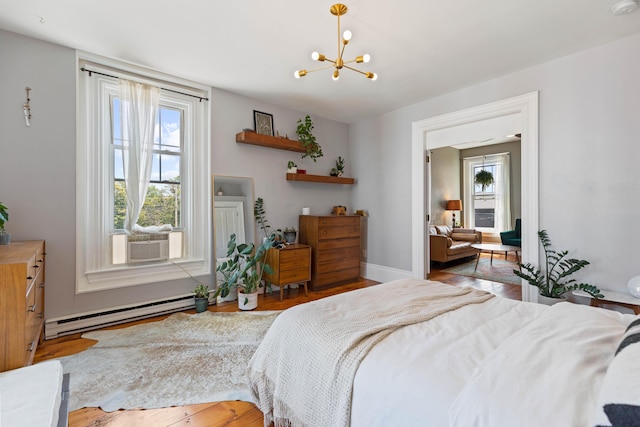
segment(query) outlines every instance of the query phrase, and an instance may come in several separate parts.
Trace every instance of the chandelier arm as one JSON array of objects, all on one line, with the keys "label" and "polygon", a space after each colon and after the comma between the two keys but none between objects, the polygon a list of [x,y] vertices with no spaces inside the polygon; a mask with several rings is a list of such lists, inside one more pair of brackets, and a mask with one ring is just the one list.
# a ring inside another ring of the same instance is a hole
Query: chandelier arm
[{"label": "chandelier arm", "polygon": [[[342,57],[341,46],[341,41],[340,14],[338,14],[337,16],[338,24],[337,30],[338,28],[337,37],[337,49],[338,59],[341,59]],[[343,45],[343,49],[344,51],[344,47]]]},{"label": "chandelier arm", "polygon": [[334,65],[328,65],[326,66],[320,67],[313,69],[309,70],[305,70],[308,72],[306,73],[309,73],[325,69],[330,68],[334,68]]},{"label": "chandelier arm", "polygon": [[[344,68],[347,68],[353,71],[357,72],[366,76],[367,73],[352,67],[345,65],[344,64]],[[355,60],[354,61],[350,61],[350,62],[354,62]]]}]

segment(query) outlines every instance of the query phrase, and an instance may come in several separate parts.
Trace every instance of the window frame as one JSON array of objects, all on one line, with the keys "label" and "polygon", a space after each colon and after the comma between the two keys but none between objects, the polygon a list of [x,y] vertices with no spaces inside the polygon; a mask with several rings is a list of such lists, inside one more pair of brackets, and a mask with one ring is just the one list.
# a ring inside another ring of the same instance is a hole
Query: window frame
[{"label": "window frame", "polygon": [[[162,90],[163,100],[170,100],[184,107],[189,118],[183,116],[184,147],[181,161],[182,229],[184,233],[183,257],[178,260],[135,265],[111,263],[113,225],[113,155],[111,149],[111,121],[108,94],[113,87],[117,87],[117,78],[87,73],[80,69],[84,67],[97,72],[125,78],[201,97],[211,98],[209,87],[131,65],[85,53],[78,53],[77,95],[76,206],[77,225],[76,232],[76,294],[185,278],[185,272],[176,267],[172,262],[178,263],[193,276],[211,275],[211,244],[210,123],[210,102]],[[91,145],[89,141],[99,141]]]}]

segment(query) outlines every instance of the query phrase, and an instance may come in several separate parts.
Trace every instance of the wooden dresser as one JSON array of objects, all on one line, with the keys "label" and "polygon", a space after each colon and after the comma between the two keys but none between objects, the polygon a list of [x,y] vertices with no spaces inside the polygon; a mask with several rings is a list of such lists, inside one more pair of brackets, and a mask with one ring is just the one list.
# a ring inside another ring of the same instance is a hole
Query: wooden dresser
[{"label": "wooden dresser", "polygon": [[310,285],[312,290],[318,290],[357,280],[360,275],[361,217],[356,215],[336,216],[322,216],[300,215],[299,220],[299,227],[300,233],[299,242],[311,246],[312,250],[312,273]]},{"label": "wooden dresser", "polygon": [[296,283],[304,283],[305,295],[308,295],[307,284],[311,277],[311,250],[310,246],[301,244],[291,244],[282,249],[276,248],[270,248],[267,253],[265,262],[273,269],[273,274],[269,274],[265,272],[264,277],[268,282],[280,288],[280,300],[283,300],[283,291],[285,286]]},{"label": "wooden dresser", "polygon": [[44,320],[45,241],[15,241],[8,245],[0,245],[0,372],[25,366],[32,363],[43,330]]}]

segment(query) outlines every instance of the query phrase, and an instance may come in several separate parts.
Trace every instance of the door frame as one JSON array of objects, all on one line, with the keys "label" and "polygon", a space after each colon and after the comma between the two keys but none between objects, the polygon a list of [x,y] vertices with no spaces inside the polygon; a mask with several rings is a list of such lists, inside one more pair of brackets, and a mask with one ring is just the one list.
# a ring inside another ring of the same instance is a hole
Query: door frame
[{"label": "door frame", "polygon": [[[429,140],[429,134],[433,132],[481,123],[487,120],[516,114],[520,116],[522,161],[521,166],[522,240],[521,262],[539,264],[539,250],[537,232],[539,228],[538,130],[539,116],[538,110],[539,92],[535,91],[530,93],[418,121],[412,122],[412,277],[426,279],[430,268],[427,222],[427,216],[429,212],[430,182],[429,168],[426,159],[430,150],[444,146]],[[522,287],[522,300],[537,302],[537,291],[523,280]]]}]

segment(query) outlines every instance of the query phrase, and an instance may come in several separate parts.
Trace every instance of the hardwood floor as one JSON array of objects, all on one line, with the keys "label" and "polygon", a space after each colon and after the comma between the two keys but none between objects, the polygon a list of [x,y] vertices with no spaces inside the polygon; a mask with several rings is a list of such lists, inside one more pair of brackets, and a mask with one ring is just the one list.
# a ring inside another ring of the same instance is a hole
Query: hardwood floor
[{"label": "hardwood floor", "polygon": [[[69,426],[74,427],[92,426],[127,427],[133,426],[140,427],[182,426],[205,427],[263,427],[263,415],[253,404],[239,401],[227,401],[148,410],[123,410],[109,413],[96,408],[84,408],[69,413]],[[328,296],[379,284],[370,280],[359,281],[323,291],[312,292],[306,297],[303,289],[285,290],[285,299],[280,301],[278,292],[259,297],[258,310],[282,310],[300,304]],[[438,266],[434,266],[429,279],[457,286],[468,286],[489,291],[499,296],[512,299],[520,299],[520,287],[445,273]],[[93,345],[95,341],[81,338],[79,333],[43,342],[37,348],[34,363],[77,353],[86,349]],[[237,301],[209,306],[209,311],[237,311]],[[164,315],[103,329],[115,329],[165,319]],[[188,313],[196,312],[191,309]]]}]

